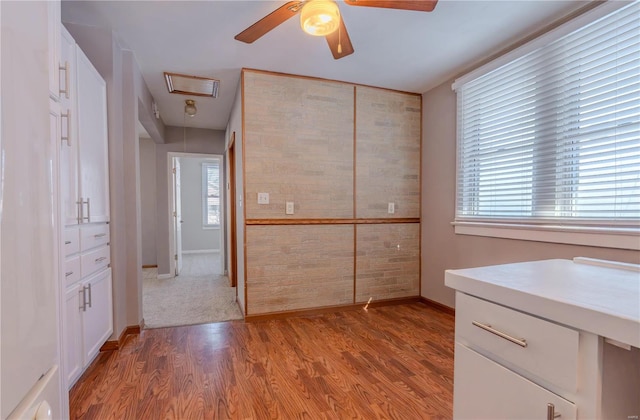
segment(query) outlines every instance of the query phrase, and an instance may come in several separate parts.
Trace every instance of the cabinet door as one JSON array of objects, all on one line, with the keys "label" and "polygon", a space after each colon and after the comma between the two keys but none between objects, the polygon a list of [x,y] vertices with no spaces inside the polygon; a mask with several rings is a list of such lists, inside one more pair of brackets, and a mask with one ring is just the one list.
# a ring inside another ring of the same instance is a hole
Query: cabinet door
[{"label": "cabinet door", "polygon": [[61,91],[60,100],[62,116],[61,120],[62,139],[60,143],[60,185],[62,220],[65,226],[78,224],[79,220],[78,167],[78,149],[77,120],[75,100],[76,96],[76,78],[75,41],[64,27],[62,26],[60,40],[60,61],[65,70],[60,71],[60,87]]},{"label": "cabinet door", "polygon": [[57,100],[59,97],[59,46],[61,19],[61,4],[60,0],[51,0],[47,2],[48,10],[48,54],[49,76],[49,90],[50,98]]},{"label": "cabinet door", "polygon": [[454,389],[454,419],[511,419],[515,420],[542,419],[547,418],[548,403],[554,405],[556,414],[560,414],[562,420],[576,419],[576,406],[572,403],[545,389],[459,343],[455,343]]},{"label": "cabinet door", "polygon": [[83,366],[81,333],[82,333],[81,319],[83,298],[81,285],[77,284],[67,289],[65,296],[63,318],[64,352],[64,379],[67,387],[70,388],[82,372]]},{"label": "cabinet door", "polygon": [[82,50],[76,47],[77,73],[77,102],[79,153],[80,195],[82,200],[81,209],[82,223],[109,221],[108,159],[106,83],[95,69]]},{"label": "cabinet door", "polygon": [[89,364],[99,351],[100,348],[113,332],[112,315],[112,287],[111,270],[110,268],[91,277],[81,284],[86,291],[87,301],[87,307],[86,312],[83,312],[82,327],[84,362],[85,366]]}]

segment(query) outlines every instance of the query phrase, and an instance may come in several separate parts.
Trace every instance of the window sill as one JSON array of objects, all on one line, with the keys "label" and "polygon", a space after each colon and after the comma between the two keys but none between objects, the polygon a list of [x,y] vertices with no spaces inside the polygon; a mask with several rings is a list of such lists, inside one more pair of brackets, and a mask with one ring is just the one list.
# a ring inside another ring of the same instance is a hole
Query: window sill
[{"label": "window sill", "polygon": [[456,234],[502,238],[521,240],[544,242],[568,244],[621,249],[640,250],[640,229],[629,229],[574,226],[546,225],[536,225],[478,222],[465,222],[457,221],[452,223]]}]

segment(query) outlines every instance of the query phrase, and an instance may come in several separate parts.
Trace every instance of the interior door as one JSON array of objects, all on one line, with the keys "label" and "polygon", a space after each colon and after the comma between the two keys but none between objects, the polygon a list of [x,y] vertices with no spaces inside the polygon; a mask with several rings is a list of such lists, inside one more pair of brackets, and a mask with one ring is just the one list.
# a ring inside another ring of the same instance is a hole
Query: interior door
[{"label": "interior door", "polygon": [[175,247],[175,258],[176,262],[175,267],[175,274],[177,277],[180,273],[182,268],[182,238],[181,234],[182,230],[181,203],[181,190],[180,163],[179,158],[174,158],[173,175],[174,173],[174,206],[173,213],[174,217]]}]

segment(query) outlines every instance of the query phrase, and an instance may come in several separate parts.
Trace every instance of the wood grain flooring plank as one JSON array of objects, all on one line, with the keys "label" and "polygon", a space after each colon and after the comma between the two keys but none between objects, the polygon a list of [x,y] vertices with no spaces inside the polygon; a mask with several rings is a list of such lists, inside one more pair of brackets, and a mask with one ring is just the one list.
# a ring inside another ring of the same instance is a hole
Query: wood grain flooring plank
[{"label": "wood grain flooring plank", "polygon": [[215,324],[148,330],[127,339],[120,350],[100,355],[70,392],[71,419],[173,419],[180,420],[203,419],[375,419],[452,418],[454,318],[420,302],[391,306],[247,323],[237,321]]}]

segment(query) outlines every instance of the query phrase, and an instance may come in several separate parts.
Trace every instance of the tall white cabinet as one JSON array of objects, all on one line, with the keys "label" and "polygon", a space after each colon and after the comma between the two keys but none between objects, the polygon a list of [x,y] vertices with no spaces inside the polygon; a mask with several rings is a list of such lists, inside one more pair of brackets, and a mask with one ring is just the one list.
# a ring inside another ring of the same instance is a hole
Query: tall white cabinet
[{"label": "tall white cabinet", "polygon": [[106,83],[67,31],[62,27],[60,58],[60,85],[62,112],[62,141],[60,145],[60,166],[61,218],[64,225],[62,251],[64,287],[63,300],[63,345],[64,377],[67,387],[71,387],[98,353],[100,348],[113,332],[112,301],[112,288],[110,262],[108,155]]}]

